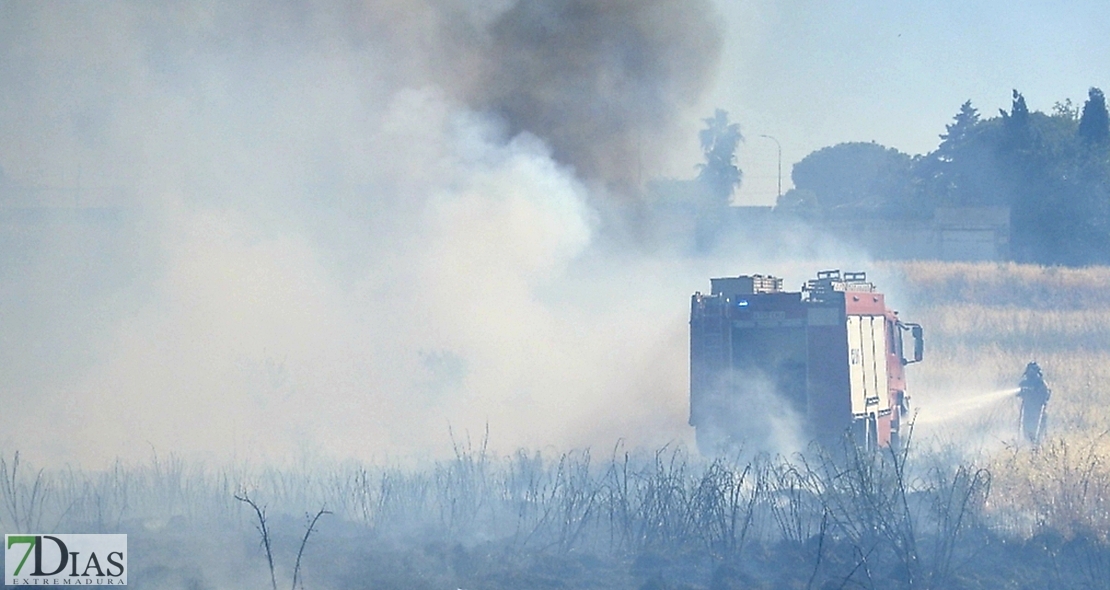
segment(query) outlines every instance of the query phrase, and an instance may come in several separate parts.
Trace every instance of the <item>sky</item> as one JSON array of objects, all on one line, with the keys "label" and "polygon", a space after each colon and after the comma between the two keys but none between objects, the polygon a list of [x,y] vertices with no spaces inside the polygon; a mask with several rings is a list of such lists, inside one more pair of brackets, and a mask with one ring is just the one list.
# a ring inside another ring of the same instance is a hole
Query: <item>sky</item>
[{"label": "sky", "polygon": [[1009,109],[1011,88],[1023,93],[1031,109],[1049,111],[1057,101],[1069,99],[1081,107],[1090,87],[1108,88],[1110,81],[1102,56],[1110,54],[1110,11],[1096,1],[1015,3],[998,1],[887,2],[872,0],[849,2],[741,0],[716,4],[727,26],[717,82],[707,101],[728,111],[747,136],[738,156],[747,180],[733,201],[745,205],[773,204],[776,188],[776,144],[758,135],[774,135],[782,144],[784,191],[789,187],[790,166],[818,148],[850,141],[874,141],[910,154],[926,154],[939,144],[939,136],[964,101],[970,100],[983,116],[996,116],[999,108]]},{"label": "sky", "polygon": [[794,288],[820,268],[867,268],[863,253],[797,234],[773,243],[747,243],[744,236],[724,236],[715,248],[697,251],[647,218],[637,184],[655,177],[692,178],[700,157],[696,134],[715,107],[727,110],[746,136],[739,159],[746,176],[736,204],[771,204],[776,191],[773,135],[782,143],[785,189],[791,165],[813,150],[844,141],[875,141],[912,153],[927,152],[964,99],[988,114],[1008,105],[1010,88],[1020,88],[1036,110],[1105,83],[1090,56],[1105,56],[1106,17],[1095,9],[946,5],[899,8],[893,3],[770,2],[693,0],[446,0],[130,2],[0,2],[0,453],[20,449],[34,460],[95,465],[167,451],[220,459],[282,460],[306,454],[373,459],[450,454],[452,437],[489,435],[500,449],[688,443],[688,298],[713,276],[776,274]]}]

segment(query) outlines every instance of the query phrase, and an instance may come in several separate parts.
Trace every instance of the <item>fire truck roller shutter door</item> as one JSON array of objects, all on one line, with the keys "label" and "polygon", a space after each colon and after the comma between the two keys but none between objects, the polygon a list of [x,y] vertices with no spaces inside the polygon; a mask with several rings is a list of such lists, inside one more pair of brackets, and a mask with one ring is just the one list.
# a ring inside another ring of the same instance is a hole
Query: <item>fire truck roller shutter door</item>
[{"label": "fire truck roller shutter door", "polygon": [[859,416],[866,413],[864,375],[862,349],[862,328],[860,316],[848,316],[847,321],[849,357],[849,374],[851,409],[853,415]]},{"label": "fire truck roller shutter door", "polygon": [[887,391],[887,372],[885,352],[885,316],[848,316],[847,320],[849,344],[850,384],[853,414],[858,416],[870,412],[876,412],[889,409],[889,397]]},{"label": "fire truck roller shutter door", "polygon": [[868,316],[870,322],[872,350],[871,357],[872,365],[873,395],[878,397],[878,412],[883,413],[890,409],[890,402],[887,359],[887,352],[886,319],[884,315]]}]

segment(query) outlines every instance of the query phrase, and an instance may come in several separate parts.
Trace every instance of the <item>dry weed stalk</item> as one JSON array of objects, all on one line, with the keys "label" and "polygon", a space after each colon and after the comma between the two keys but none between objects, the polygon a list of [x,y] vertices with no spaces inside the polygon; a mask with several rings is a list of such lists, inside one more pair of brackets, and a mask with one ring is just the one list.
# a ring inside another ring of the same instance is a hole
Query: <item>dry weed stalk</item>
[{"label": "dry weed stalk", "polygon": [[40,469],[29,486],[20,479],[19,469],[21,464],[20,453],[16,450],[10,465],[0,456],[0,491],[3,495],[3,504],[15,531],[30,532],[40,526],[49,492],[49,487],[44,477],[44,471]]},{"label": "dry weed stalk", "polygon": [[261,542],[265,550],[269,569],[271,576],[272,590],[276,590],[277,586],[270,534],[267,526],[266,513],[265,507],[260,507],[254,500],[250,498],[247,492],[243,492],[234,496],[236,500],[248,504],[254,511],[258,521],[256,528],[261,536]]}]

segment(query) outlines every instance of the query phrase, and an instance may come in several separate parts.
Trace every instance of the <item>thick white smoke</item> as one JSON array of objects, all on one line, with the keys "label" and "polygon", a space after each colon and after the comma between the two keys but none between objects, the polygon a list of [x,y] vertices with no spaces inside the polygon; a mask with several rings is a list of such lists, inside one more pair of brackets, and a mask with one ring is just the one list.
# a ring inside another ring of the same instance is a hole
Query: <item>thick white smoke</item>
[{"label": "thick white smoke", "polygon": [[[367,249],[353,269],[337,269],[334,250],[285,227],[273,229],[239,209],[188,206],[166,199],[159,245],[166,256],[149,301],[124,316],[106,344],[105,360],[75,385],[77,402],[68,408],[69,423],[84,430],[80,437],[115,455],[146,439],[163,448],[192,448],[201,432],[206,450],[226,449],[248,454],[316,445],[330,452],[366,453],[421,447],[436,429],[446,435],[449,419],[470,427],[488,418],[496,434],[505,434],[506,403],[536,397],[514,412],[519,419],[533,420],[556,389],[566,385],[551,379],[570,370],[550,351],[566,344],[557,342],[558,320],[534,293],[563,274],[568,261],[589,243],[590,218],[581,184],[551,160],[541,142],[526,134],[504,142],[479,121],[455,115],[428,119],[424,127],[407,126],[388,142],[428,141],[444,149],[424,165],[420,177],[435,179],[413,211],[409,230],[385,226],[399,235],[359,236],[337,247]],[[436,99],[417,92],[402,109],[437,109]],[[115,422],[128,428],[103,428]]]},{"label": "thick white smoke", "polygon": [[[707,3],[558,1],[536,2],[197,3],[160,8],[125,2],[0,5],[0,170],[0,199],[4,208],[3,321],[0,449],[22,449],[28,456],[96,465],[112,459],[175,451],[217,458],[276,459],[307,453],[378,458],[442,453],[449,449],[448,430],[477,434],[487,426],[497,447],[609,445],[619,438],[652,444],[686,436],[685,300],[706,278],[676,258],[663,261],[597,250],[597,237],[613,228],[612,211],[636,210],[630,180],[669,155],[661,148],[677,131],[710,78],[720,38]],[[660,289],[659,273],[678,275]]]}]

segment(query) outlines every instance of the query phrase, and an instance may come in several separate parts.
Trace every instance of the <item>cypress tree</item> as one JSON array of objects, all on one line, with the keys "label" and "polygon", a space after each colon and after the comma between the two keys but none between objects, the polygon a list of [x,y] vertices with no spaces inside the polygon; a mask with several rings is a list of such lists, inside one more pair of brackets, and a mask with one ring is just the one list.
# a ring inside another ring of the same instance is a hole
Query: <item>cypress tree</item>
[{"label": "cypress tree", "polygon": [[1100,89],[1092,87],[1089,91],[1089,97],[1084,105],[1078,128],[1078,134],[1086,143],[1103,143],[1110,139],[1110,118],[1103,93]]}]

